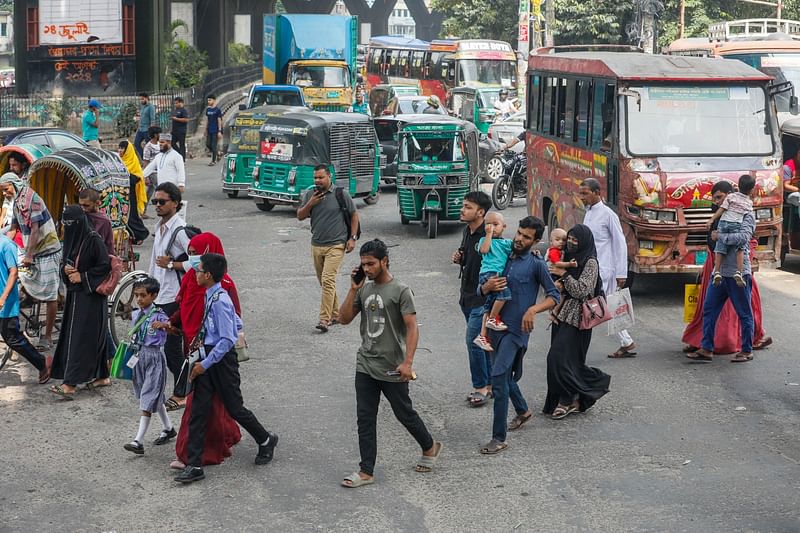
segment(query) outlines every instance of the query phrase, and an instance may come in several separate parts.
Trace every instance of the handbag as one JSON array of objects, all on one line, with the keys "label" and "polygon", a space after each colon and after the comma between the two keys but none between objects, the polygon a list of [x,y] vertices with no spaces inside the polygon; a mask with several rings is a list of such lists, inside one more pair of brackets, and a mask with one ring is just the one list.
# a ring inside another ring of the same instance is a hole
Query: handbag
[{"label": "handbag", "polygon": [[246,338],[243,331],[240,330],[238,333],[238,338],[236,344],[234,345],[234,349],[237,355],[237,362],[243,362],[249,360],[249,356],[247,354],[247,348],[248,346]]},{"label": "handbag", "polygon": [[120,280],[123,268],[123,261],[117,256],[109,253],[110,270],[108,274],[95,290],[96,293],[106,296],[111,296],[116,288]]},{"label": "handbag", "polygon": [[135,352],[132,348],[132,337],[140,332],[139,331],[156,309],[154,306],[147,314],[143,314],[133,327],[128,333],[126,337],[119,342],[112,363],[110,371],[111,376],[118,379],[128,380],[132,380],[132,369],[127,366],[128,361]]},{"label": "handbag", "polygon": [[581,317],[579,330],[590,330],[598,325],[608,321],[612,318],[604,295],[600,294],[583,302],[581,308]]}]

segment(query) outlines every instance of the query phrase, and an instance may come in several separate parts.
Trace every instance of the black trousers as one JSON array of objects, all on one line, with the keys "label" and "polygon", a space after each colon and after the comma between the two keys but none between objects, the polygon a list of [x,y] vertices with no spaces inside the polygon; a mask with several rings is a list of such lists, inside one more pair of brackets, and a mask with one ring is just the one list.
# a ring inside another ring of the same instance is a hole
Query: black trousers
[{"label": "black trousers", "polygon": [[218,138],[217,133],[207,133],[206,145],[211,153],[211,158],[212,162],[217,162],[218,152],[217,148],[218,144]]},{"label": "black trousers", "polygon": [[356,372],[355,381],[359,446],[361,458],[360,470],[372,476],[377,455],[377,418],[381,392],[386,397],[398,421],[402,423],[424,451],[430,449],[434,442],[432,437],[418,414],[413,408],[409,393],[408,383],[383,381],[377,380],[362,372]]},{"label": "black trousers", "polygon": [[[269,438],[269,434],[257,419],[253,413],[244,406],[240,386],[239,366],[235,351],[231,350],[222,359],[193,381],[194,392],[191,409],[189,427],[188,456],[188,464],[194,466],[202,466],[202,458],[208,417],[211,411],[213,394],[216,392],[230,416],[254,438],[257,444],[262,444]],[[206,346],[207,354],[212,350],[213,346]]]},{"label": "black trousers", "polygon": [[176,133],[173,129],[172,136],[172,146],[182,157],[185,162],[186,156],[186,147],[185,143],[186,133]]},{"label": "black trousers", "polygon": [[10,317],[8,318],[0,318],[0,335],[7,346],[24,357],[38,370],[44,370],[46,363],[46,357],[39,353],[21,332],[18,317]]},{"label": "black trousers", "polygon": [[[188,371],[186,370],[181,374],[185,358],[183,347],[183,337],[180,335],[168,335],[164,349],[168,367],[174,378],[174,384],[173,395],[177,397],[181,398],[186,396],[186,387],[188,380]],[[179,305],[175,302],[158,305],[169,318],[178,310]]]}]

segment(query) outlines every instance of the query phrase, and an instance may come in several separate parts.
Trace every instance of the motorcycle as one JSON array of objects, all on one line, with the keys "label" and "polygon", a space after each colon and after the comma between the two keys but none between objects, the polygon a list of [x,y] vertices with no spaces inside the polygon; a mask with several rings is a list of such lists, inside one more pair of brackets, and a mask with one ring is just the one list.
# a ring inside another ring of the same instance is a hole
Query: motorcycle
[{"label": "motorcycle", "polygon": [[501,169],[499,177],[495,180],[492,191],[492,200],[496,209],[503,210],[512,204],[514,198],[526,197],[527,193],[527,159],[524,152],[519,153],[509,150],[505,150],[494,157],[493,160],[498,162]]}]

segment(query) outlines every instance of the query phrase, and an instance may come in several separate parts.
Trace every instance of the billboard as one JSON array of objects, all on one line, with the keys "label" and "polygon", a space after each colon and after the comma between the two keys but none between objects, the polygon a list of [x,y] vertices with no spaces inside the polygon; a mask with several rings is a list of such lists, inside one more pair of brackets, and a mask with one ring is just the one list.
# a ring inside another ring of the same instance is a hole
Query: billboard
[{"label": "billboard", "polygon": [[67,45],[90,42],[117,43],[122,42],[122,0],[39,0],[39,43],[43,45]]}]

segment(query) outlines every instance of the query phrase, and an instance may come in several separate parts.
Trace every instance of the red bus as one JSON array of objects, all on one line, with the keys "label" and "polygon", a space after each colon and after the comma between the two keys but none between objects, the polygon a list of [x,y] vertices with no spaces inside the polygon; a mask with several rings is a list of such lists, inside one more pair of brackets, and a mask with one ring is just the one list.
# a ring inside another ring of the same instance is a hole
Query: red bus
[{"label": "red bus", "polygon": [[502,85],[517,91],[516,56],[510,45],[504,41],[481,40],[435,40],[430,43],[416,39],[397,37],[376,37],[370,40],[366,64],[368,89],[380,84],[417,85],[424,95],[437,95],[442,102],[447,102],[450,89],[460,86]]},{"label": "red bus", "polygon": [[757,260],[775,265],[779,255],[782,199],[781,152],[777,115],[770,77],[739,61],[612,52],[573,52],[533,55],[529,58],[527,104],[528,210],[554,227],[569,228],[583,219],[584,207],[577,192],[581,181],[589,176],[599,179],[603,187],[603,197],[618,214],[627,240],[630,271],[647,273],[699,271],[707,257],[705,224],[711,216],[711,187],[719,180],[737,181],[743,173],[756,177],[758,197],[754,201],[757,224]]}]

